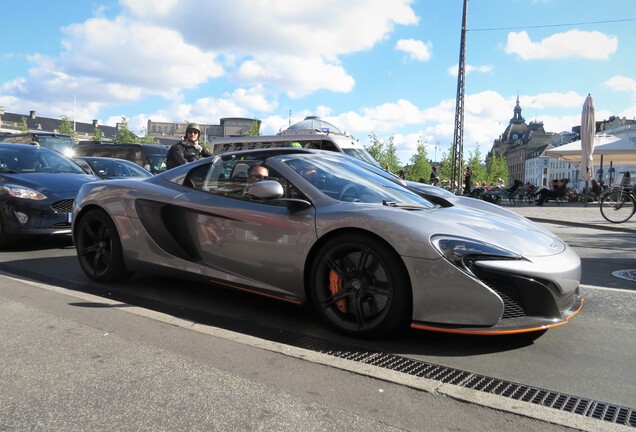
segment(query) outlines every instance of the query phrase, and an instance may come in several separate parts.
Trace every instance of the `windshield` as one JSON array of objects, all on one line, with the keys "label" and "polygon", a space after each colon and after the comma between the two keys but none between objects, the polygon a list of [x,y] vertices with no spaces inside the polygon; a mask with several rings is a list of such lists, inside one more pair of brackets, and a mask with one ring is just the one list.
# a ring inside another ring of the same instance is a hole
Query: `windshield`
[{"label": "windshield", "polygon": [[100,177],[114,178],[117,177],[152,177],[151,173],[134,163],[126,161],[126,162],[120,160],[105,158],[102,159],[90,158],[83,159],[87,162]]},{"label": "windshield", "polygon": [[157,173],[165,171],[167,168],[166,162],[167,154],[151,154],[147,153],[147,156],[150,163],[150,167],[149,171],[153,173]]},{"label": "windshield", "polygon": [[434,208],[433,204],[402,186],[382,176],[377,175],[345,157],[332,157],[328,155],[297,155],[293,158],[286,159],[285,163],[311,183],[319,190],[332,198],[342,201],[352,202],[373,203],[400,206],[410,206],[418,208]]},{"label": "windshield", "polygon": [[353,148],[343,148],[344,153],[355,158],[376,166],[379,166],[379,164],[367,151],[363,149]]},{"label": "windshield", "polygon": [[17,173],[21,174],[32,173],[53,173],[69,173],[86,174],[78,165],[61,154],[55,151],[40,147],[34,146],[19,146],[19,148],[0,147],[0,172]]},{"label": "windshield", "polygon": [[38,136],[37,141],[40,146],[52,149],[58,152],[63,154],[68,157],[72,157],[74,154],[74,143],[70,137],[48,136]]}]

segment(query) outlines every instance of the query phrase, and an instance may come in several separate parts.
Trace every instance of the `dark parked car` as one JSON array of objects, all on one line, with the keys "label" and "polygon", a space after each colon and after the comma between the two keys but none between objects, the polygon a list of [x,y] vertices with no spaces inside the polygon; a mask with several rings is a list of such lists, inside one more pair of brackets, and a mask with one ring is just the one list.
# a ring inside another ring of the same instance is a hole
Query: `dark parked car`
[{"label": "dark parked car", "polygon": [[30,132],[11,133],[6,135],[0,136],[0,141],[5,142],[28,144],[35,144],[52,149],[61,153],[68,157],[72,157],[75,143],[70,135],[43,131],[28,131]]},{"label": "dark parked car", "polygon": [[107,180],[83,185],[76,199],[73,232],[80,265],[88,277],[99,282],[117,282],[134,272],[186,276],[220,287],[230,287],[298,304],[312,304],[325,321],[343,333],[357,337],[380,336],[404,327],[462,333],[501,334],[541,331],[566,323],[583,306],[579,290],[581,263],[577,254],[555,235],[522,217],[466,206],[460,201],[443,206],[436,205],[384,175],[369,170],[367,164],[336,152],[274,149],[229,153],[189,163],[144,180]]},{"label": "dark parked car", "polygon": [[75,156],[94,156],[124,159],[133,162],[154,174],[165,171],[168,148],[165,146],[157,144],[137,144],[117,143],[101,141],[80,141],[74,148]]},{"label": "dark parked car", "polygon": [[102,157],[79,156],[72,159],[88,172],[104,179],[133,178],[144,178],[151,177],[153,174],[133,162],[122,159]]},{"label": "dark parked car", "polygon": [[16,238],[41,235],[67,235],[71,233],[72,207],[80,186],[88,182],[99,180],[99,178],[85,173],[77,164],[60,153],[44,147],[26,144],[17,144],[0,142],[0,248],[8,247]]}]

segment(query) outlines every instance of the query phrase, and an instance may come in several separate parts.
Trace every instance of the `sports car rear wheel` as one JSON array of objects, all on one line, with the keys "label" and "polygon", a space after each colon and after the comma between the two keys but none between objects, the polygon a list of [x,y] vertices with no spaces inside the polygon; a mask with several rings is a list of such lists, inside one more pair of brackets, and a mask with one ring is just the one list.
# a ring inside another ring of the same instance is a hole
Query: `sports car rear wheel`
[{"label": "sports car rear wheel", "polygon": [[87,212],[78,223],[76,238],[76,248],[80,265],[88,277],[97,282],[109,282],[121,280],[128,276],[123,260],[123,254],[121,244],[117,230],[109,215],[99,209],[94,209]]},{"label": "sports car rear wheel", "polygon": [[359,234],[350,234],[331,239],[319,251],[312,267],[310,293],[313,302],[319,314],[330,324],[343,333],[358,337],[376,337],[385,335],[406,326],[411,318],[411,298],[410,285],[406,270],[398,255],[382,242],[372,237]]}]

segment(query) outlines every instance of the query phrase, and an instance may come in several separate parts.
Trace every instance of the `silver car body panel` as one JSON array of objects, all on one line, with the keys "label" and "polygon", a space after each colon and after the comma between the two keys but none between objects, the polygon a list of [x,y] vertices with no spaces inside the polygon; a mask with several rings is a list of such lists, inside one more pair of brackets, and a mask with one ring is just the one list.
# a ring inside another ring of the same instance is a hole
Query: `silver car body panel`
[{"label": "silver car body panel", "polygon": [[[409,275],[413,304],[412,320],[423,328],[453,327],[484,331],[510,328],[514,329],[564,322],[580,308],[581,301],[577,291],[580,278],[580,259],[567,245],[545,229],[515,214],[489,212],[488,206],[480,208],[458,200],[455,206],[444,208],[430,205],[419,209],[394,207],[377,203],[345,202],[326,196],[279,160],[267,162],[292,181],[314,205],[294,212],[285,206],[247,200],[221,198],[180,184],[192,168],[210,162],[203,160],[182,166],[145,180],[114,180],[99,182],[83,187],[76,200],[75,214],[80,216],[85,209],[96,206],[104,209],[114,221],[121,239],[126,267],[133,271],[163,271],[170,274],[176,271],[205,278],[215,285],[226,285],[300,303],[306,300],[305,274],[310,264],[309,259],[322,240],[346,231],[362,231],[380,238],[400,256]],[[504,305],[501,295],[469,271],[459,268],[444,257],[430,244],[433,235],[446,235],[474,240],[506,249],[523,257],[519,260],[497,260],[477,261],[475,269],[521,280],[530,287],[538,281],[549,281],[544,298],[550,298],[562,311],[547,319],[532,316],[502,320]],[[167,223],[176,223],[184,229],[178,237],[191,239],[184,245],[160,232]]]}]

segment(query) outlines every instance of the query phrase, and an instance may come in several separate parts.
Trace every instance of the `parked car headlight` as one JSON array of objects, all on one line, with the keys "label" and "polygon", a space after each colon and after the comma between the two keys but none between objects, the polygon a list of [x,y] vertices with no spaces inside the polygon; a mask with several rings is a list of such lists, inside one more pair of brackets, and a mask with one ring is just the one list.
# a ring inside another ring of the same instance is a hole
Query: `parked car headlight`
[{"label": "parked car headlight", "polygon": [[32,189],[18,186],[5,185],[0,188],[9,195],[16,198],[26,199],[33,200],[42,200],[47,199],[45,195],[39,192]]},{"label": "parked car headlight", "polygon": [[448,260],[462,270],[472,273],[471,269],[475,261],[492,260],[520,260],[524,258],[521,255],[497,246],[483,242],[461,237],[445,236],[435,236],[431,239],[433,246]]}]

